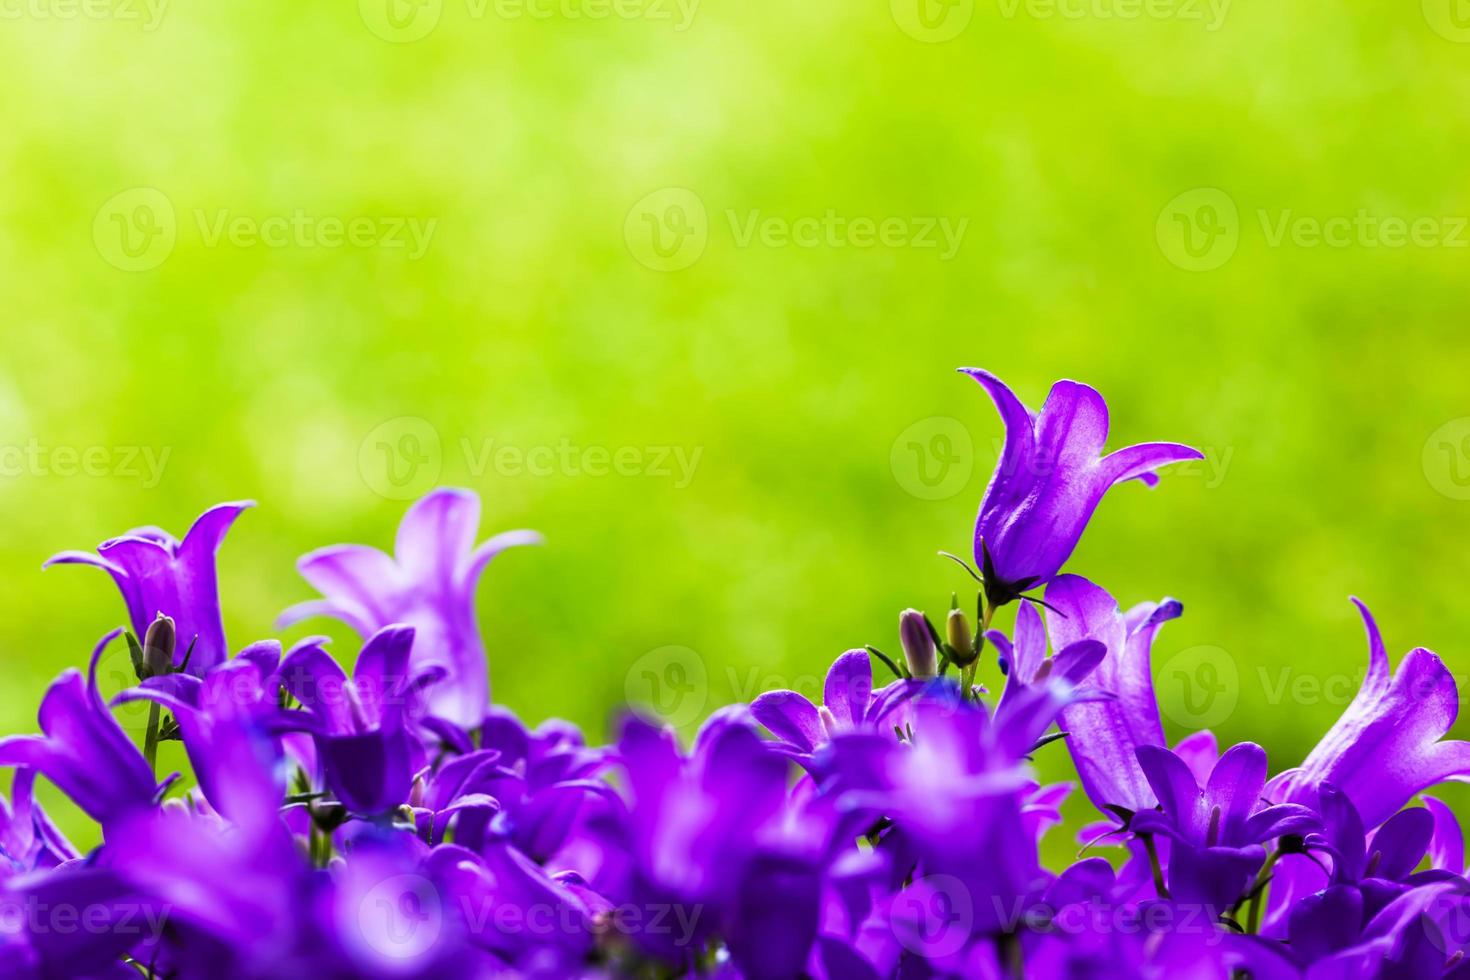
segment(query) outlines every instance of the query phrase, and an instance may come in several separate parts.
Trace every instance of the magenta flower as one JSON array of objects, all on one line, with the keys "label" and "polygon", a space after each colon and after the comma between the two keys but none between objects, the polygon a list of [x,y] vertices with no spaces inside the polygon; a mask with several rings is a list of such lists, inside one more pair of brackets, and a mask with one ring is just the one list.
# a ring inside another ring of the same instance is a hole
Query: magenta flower
[{"label": "magenta flower", "polygon": [[490,560],[509,547],[540,543],[540,535],[524,530],[505,532],[475,545],[480,516],[480,499],[468,490],[440,489],[415,502],[400,522],[393,556],[365,545],[335,545],[312,552],[299,559],[298,570],[325,597],[288,608],[277,620],[281,628],[318,614],[340,619],[366,638],[388,625],[405,624],[417,631],[411,662],[416,673],[440,667],[446,675],[430,693],[429,712],[466,729],[477,727],[490,703],[487,661],[474,612],[474,593],[480,575]]},{"label": "magenta flower", "polygon": [[1151,486],[1158,482],[1154,470],[1171,463],[1203,457],[1198,450],[1176,443],[1144,443],[1101,456],[1109,429],[1108,407],[1099,393],[1089,386],[1068,379],[1055,382],[1039,414],[1032,414],[998,378],[983,369],[960,369],[980,383],[993,399],[1007,431],[1001,456],[980,506],[974,534],[974,560],[984,571],[987,596],[996,605],[1008,603],[1027,590],[1048,583],[1072,554],[1086,525],[1106,492],[1117,483],[1137,478]]},{"label": "magenta flower", "polygon": [[141,639],[159,614],[173,618],[178,638],[175,656],[177,665],[189,650],[188,671],[198,677],[229,656],[220,609],[215,561],[218,548],[235,520],[253,501],[219,504],[198,517],[181,542],[157,527],[139,527],[99,545],[96,555],[80,551],[64,551],[50,558],[42,567],[58,564],[84,564],[104,569],[112,576],[124,598],[134,635]]}]

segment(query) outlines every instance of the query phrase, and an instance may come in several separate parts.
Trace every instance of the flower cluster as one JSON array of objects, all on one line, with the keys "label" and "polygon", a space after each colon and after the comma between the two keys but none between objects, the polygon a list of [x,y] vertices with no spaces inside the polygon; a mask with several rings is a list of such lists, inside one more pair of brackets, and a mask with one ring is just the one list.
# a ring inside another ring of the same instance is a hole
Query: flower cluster
[{"label": "flower cluster", "polygon": [[[317,636],[285,649],[269,639],[232,652],[224,635],[215,554],[247,503],[209,509],[181,540],[150,527],[51,560],[103,568],[122,592],[130,627],[103,636],[85,671],[66,669],[41,698],[38,734],[0,738],[0,764],[15,772],[8,806],[0,807],[0,973],[18,977],[816,977],[1470,977],[1470,898],[1461,828],[1445,804],[1419,794],[1440,781],[1470,779],[1470,743],[1445,739],[1458,707],[1454,679],[1435,653],[1415,648],[1394,669],[1365,605],[1370,663],[1358,695],[1300,766],[1273,775],[1263,748],[1247,741],[1221,750],[1207,730],[1168,745],[1153,688],[1149,651],[1161,626],[1184,612],[1173,598],[1122,609],[1105,589],[1063,568],[1105,493],[1124,480],[1156,484],[1158,468],[1199,455],[1184,445],[1149,442],[1103,455],[1109,414],[1095,389],[1061,380],[1034,413],[991,373],[967,370],[997,405],[1007,436],[974,529],[974,613],[954,601],[939,622],[912,608],[901,615],[894,657],[870,646],[841,653],[828,669],[820,704],[787,690],[717,710],[685,746],[672,730],[629,710],[609,746],[591,747],[574,725],[552,720],[533,728],[491,701],[486,658],[473,606],[478,577],[499,552],[540,539],[522,530],[477,543],[480,501],[467,491],[436,490],[407,511],[391,555],[367,546],[335,545],[302,557],[298,571],[322,596],[284,612],[281,625],[320,615],[343,621],[363,638],[349,673]],[[1042,865],[1041,838],[1057,825],[1070,784],[1039,785],[1030,763],[1041,752],[1068,753],[1099,822],[1079,830],[1079,858],[1060,870]],[[85,854],[67,840],[34,797],[37,777],[52,783],[100,827],[101,844]],[[97,663],[120,636],[128,644],[134,679],[105,697]],[[159,745],[180,741],[190,777],[158,773]],[[125,703],[148,716],[143,732],[130,736],[114,712]],[[1013,608],[1009,633],[996,616]]]}]

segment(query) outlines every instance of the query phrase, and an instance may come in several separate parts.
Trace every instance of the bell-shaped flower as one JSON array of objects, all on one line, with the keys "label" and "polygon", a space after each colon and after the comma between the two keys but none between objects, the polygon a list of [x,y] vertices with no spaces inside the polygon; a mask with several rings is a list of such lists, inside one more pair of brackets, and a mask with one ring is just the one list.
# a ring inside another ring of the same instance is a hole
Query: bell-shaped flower
[{"label": "bell-shaped flower", "polygon": [[1315,889],[1297,887],[1303,896],[1293,904],[1287,919],[1286,936],[1295,955],[1305,965],[1338,952],[1356,943],[1366,925],[1393,901],[1412,889],[1440,881],[1463,881],[1457,872],[1435,869],[1419,872],[1417,868],[1428,851],[1435,832],[1435,818],[1429,809],[1417,807],[1401,810],[1370,835],[1348,796],[1329,783],[1319,789],[1319,807],[1323,828],[1305,838],[1305,850],[1323,856],[1328,872],[1310,883]]},{"label": "bell-shaped flower", "polygon": [[106,829],[138,810],[151,809],[161,794],[147,760],[111,714],[97,687],[96,666],[105,647],[122,632],[119,628],[108,633],[94,649],[85,679],[74,667],[66,670],[53,682],[42,699],[39,711],[40,735],[20,735],[0,739],[0,766],[28,766],[60,788],[75,804]]},{"label": "bell-shaped flower", "polygon": [[285,790],[285,757],[279,735],[294,728],[295,717],[281,710],[277,700],[281,651],[278,641],[265,641],[249,646],[232,659],[214,667],[201,678],[182,673],[153,677],[115,697],[113,704],[144,700],[153,702],[171,711],[203,796],[215,811],[234,822],[253,827],[273,822]]},{"label": "bell-shaped flower", "polygon": [[750,714],[775,736],[777,749],[806,767],[810,767],[814,753],[838,734],[853,731],[879,731],[885,729],[889,719],[902,704],[916,695],[924,687],[921,682],[899,679],[874,691],[870,655],[864,650],[850,650],[837,657],[829,668],[824,681],[822,706],[814,705],[805,695],[793,690],[768,691],[756,697],[750,706]]},{"label": "bell-shaped flower", "polygon": [[36,771],[26,767],[17,767],[14,772],[9,805],[0,799],[0,878],[55,867],[79,857],[79,853],[50,819],[33,793]]},{"label": "bell-shaped flower", "polygon": [[1198,450],[1176,443],[1144,443],[1102,455],[1110,424],[1106,403],[1095,389],[1071,380],[1056,381],[1039,413],[1032,414],[1006,385],[986,370],[960,369],[980,383],[993,399],[1006,429],[1002,453],[981,503],[974,533],[975,562],[983,569],[987,596],[994,605],[1005,604],[1029,589],[1044,585],[1056,575],[1074,550],[1086,526],[1106,492],[1117,483],[1137,478],[1152,487],[1158,480],[1155,470],[1170,463],[1203,458]]},{"label": "bell-shaped flower", "polygon": [[[1135,755],[1140,746],[1163,747],[1165,740],[1150,669],[1151,647],[1159,625],[1182,614],[1182,605],[1173,599],[1141,604],[1124,613],[1109,593],[1078,575],[1061,575],[1048,587],[1044,598],[1053,611],[1046,619],[1053,649],[1063,649],[1085,638],[1101,642],[1108,651],[1091,676],[1090,684],[1113,694],[1113,699],[1074,704],[1061,711],[1060,725],[1069,733],[1067,744],[1086,794],[1099,809],[1115,813],[1117,808],[1131,811],[1153,806],[1156,800]],[[1037,627],[1038,616],[1026,606],[1018,610],[1017,637],[1018,658],[1024,663],[1045,646]]]},{"label": "bell-shaped flower", "polygon": [[408,802],[413,775],[415,739],[408,726],[421,695],[418,679],[409,674],[409,660],[415,634],[413,627],[392,624],[373,634],[362,648],[351,679],[323,647],[323,637],[298,643],[282,660],[279,681],[302,706],[300,726],[311,733],[324,770],[326,783],[347,810],[364,815],[380,815]]},{"label": "bell-shaped flower", "polygon": [[80,551],[64,551],[50,558],[43,567],[59,564],[84,564],[104,569],[113,577],[125,601],[134,635],[141,639],[160,614],[172,618],[178,636],[175,652],[176,666],[188,655],[187,671],[199,677],[229,656],[221,613],[216,570],[216,554],[223,539],[238,516],[254,503],[244,501],[217,505],[198,517],[181,542],[158,527],[140,527],[99,545],[96,554]]},{"label": "bell-shaped flower", "polygon": [[1159,802],[1157,808],[1135,812],[1128,827],[1137,835],[1163,834],[1172,840],[1168,871],[1168,887],[1172,900],[1203,906],[1221,914],[1242,899],[1265,858],[1263,843],[1287,835],[1303,835],[1319,828],[1319,820],[1308,808],[1295,804],[1263,805],[1262,796],[1268,770],[1265,750],[1250,742],[1235,745],[1222,754],[1202,789],[1185,761],[1169,750],[1148,744],[1136,750],[1141,768]]},{"label": "bell-shaped flower", "polygon": [[1328,782],[1347,795],[1367,826],[1377,826],[1405,805],[1417,792],[1444,781],[1470,781],[1470,742],[1444,739],[1458,715],[1458,694],[1455,678],[1436,654],[1422,647],[1410,651],[1392,673],[1382,636],[1366,605],[1354,598],[1365,625],[1369,643],[1369,666],[1359,692],[1334,725],[1307,756],[1300,767],[1278,774],[1267,787],[1268,796],[1281,801],[1313,803],[1320,787]]},{"label": "bell-shaped flower", "polygon": [[612,788],[595,776],[613,760],[608,749],[586,747],[578,730],[565,722],[549,721],[530,731],[507,709],[494,707],[487,716],[480,733],[481,748],[451,758],[420,773],[413,811],[420,835],[431,844],[443,843],[452,827],[454,842],[477,852],[485,849],[493,839],[505,837],[530,859],[543,863],[553,858]]},{"label": "bell-shaped flower", "polygon": [[[860,733],[838,737],[819,754],[819,765],[831,775],[824,790],[836,794],[841,810],[865,816],[865,823],[885,829],[879,847],[910,856],[899,865],[907,872],[917,861],[916,883],[932,878],[975,898],[973,913],[965,923],[966,937],[952,936],[953,945],[1005,929],[1004,910],[1029,902],[1048,881],[1039,863],[1036,821],[1025,816],[1024,805],[1036,788],[1023,756],[1030,745],[999,730],[985,707],[960,700],[957,693],[935,690],[910,704],[912,739],[903,741]],[[925,900],[915,892],[913,903],[922,907]]]},{"label": "bell-shaped flower", "polygon": [[[660,909],[659,921],[646,923],[634,931],[633,939],[647,953],[673,963],[685,962],[713,932],[727,937],[735,964],[746,976],[798,975],[816,938],[820,865],[806,848],[790,846],[792,812],[788,807],[787,760],[759,738],[741,711],[724,710],[705,723],[688,755],[681,752],[673,733],[634,716],[625,720],[617,748],[627,774],[627,807],[615,820],[620,849],[630,857],[631,871],[619,897],[642,909]],[[806,826],[803,835],[819,849],[827,831]]]},{"label": "bell-shaped flower", "polygon": [[481,574],[490,560],[509,547],[541,543],[537,533],[523,530],[501,533],[475,546],[481,512],[478,495],[466,490],[440,488],[415,503],[406,513],[397,532],[394,556],[365,545],[334,545],[304,555],[298,562],[299,573],[325,597],[288,608],[277,620],[281,628],[319,614],[343,620],[365,638],[390,624],[407,624],[417,631],[411,664],[417,673],[441,668],[445,675],[430,694],[430,712],[468,730],[478,725],[489,705],[489,678],[485,652],[475,616],[474,593]]}]

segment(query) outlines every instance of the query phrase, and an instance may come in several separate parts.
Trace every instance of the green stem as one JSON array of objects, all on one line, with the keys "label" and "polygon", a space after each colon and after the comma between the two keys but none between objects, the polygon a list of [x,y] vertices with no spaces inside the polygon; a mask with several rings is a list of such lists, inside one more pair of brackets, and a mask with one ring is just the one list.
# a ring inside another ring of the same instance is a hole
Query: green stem
[{"label": "green stem", "polygon": [[160,704],[150,701],[147,728],[145,733],[144,750],[145,758],[154,777],[156,780],[156,759],[158,750],[160,719]]},{"label": "green stem", "polygon": [[1170,897],[1155,844],[1151,835],[1140,835],[1151,865],[1154,885],[1159,898],[1166,899]]},{"label": "green stem", "polygon": [[1253,934],[1258,933],[1264,896],[1270,878],[1270,874],[1281,853],[1279,850],[1272,852],[1267,858],[1251,887],[1246,932]]},{"label": "green stem", "polygon": [[310,845],[310,857],[312,865],[320,870],[327,867],[331,859],[332,849],[330,833],[325,831],[313,822],[309,841]]}]

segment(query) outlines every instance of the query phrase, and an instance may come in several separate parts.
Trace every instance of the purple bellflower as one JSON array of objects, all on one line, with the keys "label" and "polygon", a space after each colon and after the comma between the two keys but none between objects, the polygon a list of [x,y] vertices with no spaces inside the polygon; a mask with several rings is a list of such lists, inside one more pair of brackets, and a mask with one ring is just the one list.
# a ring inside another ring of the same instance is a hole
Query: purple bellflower
[{"label": "purple bellflower", "polygon": [[[1069,734],[1067,744],[1086,794],[1098,808],[1113,813],[1117,807],[1132,811],[1153,806],[1156,800],[1135,754],[1141,746],[1163,747],[1165,741],[1150,670],[1151,647],[1159,625],[1182,614],[1182,605],[1173,599],[1138,605],[1124,614],[1109,593],[1078,575],[1063,575],[1054,580],[1044,595],[1054,612],[1046,618],[1053,648],[1060,649],[1087,638],[1101,642],[1108,652],[1091,677],[1091,683],[1113,694],[1113,699],[1071,705],[1062,711],[1060,724]],[[1018,610],[1016,648],[1034,651],[1045,647],[1038,616],[1028,605]]]},{"label": "purple bellflower", "polygon": [[53,868],[80,857],[77,851],[50,819],[33,795],[35,771],[24,766],[15,768],[9,807],[0,799],[0,862],[0,878],[42,869]]},{"label": "purple bellflower", "polygon": [[756,697],[750,706],[750,714],[776,737],[775,747],[805,767],[810,765],[814,753],[838,734],[853,731],[882,729],[898,707],[917,693],[924,686],[920,682],[898,679],[878,690],[874,691],[870,655],[864,650],[849,650],[835,659],[825,677],[822,706],[817,706],[797,691],[779,690],[766,692]]},{"label": "purple bellflower", "polygon": [[97,688],[96,671],[98,662],[107,645],[121,634],[121,628],[107,633],[94,649],[86,678],[73,668],[66,669],[48,689],[39,706],[40,735],[21,735],[0,739],[0,765],[29,767],[55,784],[81,809],[106,828],[137,811],[150,809],[161,793],[145,758],[109,711]]},{"label": "purple bellflower", "polygon": [[429,712],[467,730],[478,725],[490,700],[487,659],[475,617],[474,594],[479,577],[491,559],[510,547],[541,543],[538,533],[523,530],[504,532],[475,546],[481,511],[479,497],[468,490],[444,489],[434,491],[411,506],[399,526],[393,556],[364,545],[335,545],[312,552],[299,559],[298,572],[325,597],[288,608],[277,620],[281,628],[312,616],[323,615],[343,620],[364,638],[391,624],[407,624],[417,631],[412,661],[415,672],[441,667],[446,675],[431,692]]},{"label": "purple bellflower", "polygon": [[1252,876],[1260,869],[1266,856],[1263,843],[1287,835],[1302,835],[1318,828],[1318,818],[1306,807],[1295,804],[1261,805],[1267,773],[1266,752],[1254,743],[1240,743],[1223,753],[1202,789],[1187,764],[1174,753],[1157,746],[1145,745],[1138,748],[1138,761],[1159,803],[1158,808],[1142,810],[1133,815],[1129,828],[1136,834],[1162,834],[1172,839],[1167,881],[1171,898],[1223,913],[1246,897]]},{"label": "purple bellflower", "polygon": [[1392,673],[1380,630],[1365,604],[1353,599],[1363,619],[1369,642],[1369,666],[1360,690],[1338,720],[1299,766],[1274,777],[1266,792],[1277,800],[1311,803],[1320,785],[1330,783],[1346,794],[1369,827],[1381,823],[1422,790],[1444,781],[1470,781],[1470,742],[1444,739],[1459,713],[1456,680],[1437,655],[1422,647],[1410,651]]},{"label": "purple bellflower", "polygon": [[383,814],[407,802],[412,780],[415,743],[408,727],[412,708],[420,695],[418,680],[409,680],[409,657],[416,633],[411,626],[387,626],[372,635],[363,646],[351,680],[322,646],[323,638],[314,638],[297,645],[282,660],[279,680],[306,710],[301,713],[304,729],[312,733],[328,786],[351,812],[367,815]]},{"label": "purple bellflower", "polygon": [[[761,964],[759,976],[796,975],[806,961],[818,927],[816,896],[808,903],[788,900],[815,887],[817,869],[766,843],[781,838],[787,795],[787,760],[763,742],[737,712],[714,715],[703,727],[689,756],[681,753],[671,730],[660,729],[634,715],[624,722],[618,750],[627,772],[629,801],[618,832],[631,859],[631,875],[622,890],[627,901],[640,908],[672,910],[687,927],[673,930],[647,922],[632,937],[646,953],[674,964],[689,959],[712,933],[725,936],[737,965]],[[756,911],[777,930],[760,931],[743,928]],[[777,906],[788,914],[785,922],[771,922],[763,916]]]},{"label": "purple bellflower", "polygon": [[[840,809],[860,815],[881,835],[876,848],[891,855],[903,877],[913,877],[912,892],[896,881],[889,905],[890,927],[908,954],[918,953],[946,970],[966,972],[970,957],[1008,927],[1005,910],[1030,903],[1045,889],[1049,878],[1039,864],[1036,821],[1026,815],[1025,805],[1036,789],[1023,757],[1035,740],[1022,733],[1043,729],[1050,720],[1021,722],[1011,731],[1001,731],[985,708],[959,700],[958,693],[938,687],[910,705],[912,742],[866,733],[842,734],[823,750],[822,768],[832,774],[828,791],[836,793]],[[936,927],[927,912],[932,908],[945,909],[945,922]],[[963,916],[950,915],[956,901],[966,906]],[[1041,700],[1029,699],[1031,708],[1045,710]]]},{"label": "purple bellflower", "polygon": [[[1470,742],[1443,739],[1457,716],[1458,694],[1455,679],[1437,655],[1420,647],[1409,652],[1392,672],[1381,632],[1365,604],[1354,599],[1365,626],[1369,648],[1369,667],[1357,695],[1300,766],[1281,773],[1266,786],[1269,799],[1315,805],[1324,784],[1344,795],[1365,826],[1373,827],[1387,820],[1420,791],[1443,781],[1465,781],[1470,775]],[[1322,874],[1307,858],[1294,856],[1282,862],[1270,892],[1266,929],[1269,934],[1284,935],[1293,906],[1320,887]]]},{"label": "purple bellflower", "polygon": [[1403,894],[1419,886],[1462,879],[1458,872],[1432,869],[1420,873],[1416,869],[1428,851],[1435,831],[1435,818],[1427,808],[1402,809],[1370,835],[1366,834],[1362,820],[1347,795],[1326,783],[1319,790],[1322,831],[1306,836],[1305,849],[1325,856],[1331,870],[1322,886],[1293,905],[1287,924],[1287,937],[1293,952],[1304,965],[1355,945],[1367,923]]},{"label": "purple bellflower", "polygon": [[112,576],[124,599],[135,636],[141,639],[159,614],[173,618],[179,638],[175,655],[177,664],[192,647],[187,669],[197,677],[229,656],[220,609],[215,558],[220,544],[239,514],[255,504],[244,501],[217,505],[198,517],[181,542],[158,527],[140,527],[100,544],[96,553],[66,550],[50,558],[43,567],[59,564],[83,564],[102,568]]},{"label": "purple bellflower", "polygon": [[987,596],[993,605],[1003,605],[1027,590],[1048,584],[1071,555],[1092,515],[1106,492],[1115,484],[1137,478],[1151,486],[1157,483],[1156,469],[1171,463],[1202,458],[1200,451],[1177,443],[1145,443],[1102,454],[1110,426],[1107,407],[1099,392],[1084,384],[1068,380],[1056,381],[1039,413],[1032,414],[1008,387],[987,370],[960,369],[980,383],[993,399],[1006,430],[1000,459],[982,500],[974,532],[975,562],[983,569]]},{"label": "purple bellflower", "polygon": [[296,713],[283,712],[278,705],[280,644],[272,640],[247,646],[238,656],[211,669],[202,679],[183,673],[152,677],[115,697],[113,704],[142,700],[152,701],[172,712],[203,795],[216,812],[238,823],[271,822],[284,794],[285,758],[279,735],[296,727]]},{"label": "purple bellflower", "polygon": [[446,840],[452,821],[454,842],[474,851],[483,851],[492,839],[508,837],[522,853],[541,863],[551,860],[612,789],[595,777],[613,761],[609,750],[586,747],[578,730],[564,722],[549,721],[531,732],[508,710],[492,707],[481,729],[481,748],[456,757],[420,775],[422,789],[412,810],[421,836],[434,845]]}]

